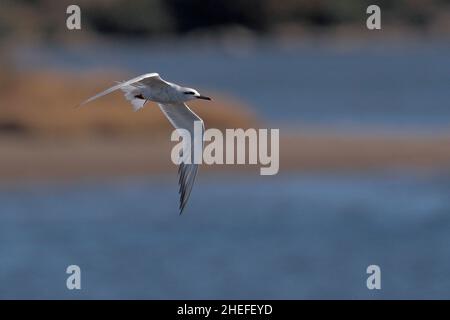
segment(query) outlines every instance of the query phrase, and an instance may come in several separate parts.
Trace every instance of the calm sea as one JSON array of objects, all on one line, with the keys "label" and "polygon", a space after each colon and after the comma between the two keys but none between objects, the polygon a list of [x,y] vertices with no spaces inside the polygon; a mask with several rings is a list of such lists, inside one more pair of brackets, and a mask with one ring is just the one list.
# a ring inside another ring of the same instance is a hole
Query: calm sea
[{"label": "calm sea", "polygon": [[[231,179],[223,176],[200,176],[185,213],[179,217],[177,209],[176,179],[151,177],[124,181],[96,183],[91,182],[65,185],[39,184],[0,191],[0,298],[194,298],[263,299],[332,298],[450,298],[450,231],[450,176],[420,176],[387,174],[375,177],[360,175],[314,175],[280,176],[267,181],[264,177],[252,178],[244,177]],[[82,290],[74,292],[66,289],[66,267],[73,264],[79,265],[82,271]],[[366,289],[366,267],[374,264],[380,266],[382,273],[382,290],[373,292]]]}]

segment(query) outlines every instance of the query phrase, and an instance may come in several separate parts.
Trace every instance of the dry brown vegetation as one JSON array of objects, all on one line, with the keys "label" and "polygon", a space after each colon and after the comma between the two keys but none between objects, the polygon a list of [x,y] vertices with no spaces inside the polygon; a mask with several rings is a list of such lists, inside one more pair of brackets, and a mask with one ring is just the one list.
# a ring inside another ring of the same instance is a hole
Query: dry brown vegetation
[{"label": "dry brown vegetation", "polygon": [[[27,74],[19,73],[13,73],[0,77],[0,136],[8,135],[25,136],[36,138],[56,138],[67,139],[98,136],[107,137],[135,137],[145,135],[150,138],[154,137],[165,136],[173,130],[156,105],[150,102],[147,107],[137,112],[133,112],[131,106],[123,97],[120,92],[114,93],[97,100],[89,105],[78,108],[76,106],[88,97],[114,84],[110,79],[127,79],[126,75],[99,73],[75,76],[54,72],[36,72]],[[250,127],[259,126],[254,114],[243,104],[217,94],[211,93],[214,98],[213,102],[196,101],[190,104],[193,110],[200,114],[208,126],[217,128]]]}]

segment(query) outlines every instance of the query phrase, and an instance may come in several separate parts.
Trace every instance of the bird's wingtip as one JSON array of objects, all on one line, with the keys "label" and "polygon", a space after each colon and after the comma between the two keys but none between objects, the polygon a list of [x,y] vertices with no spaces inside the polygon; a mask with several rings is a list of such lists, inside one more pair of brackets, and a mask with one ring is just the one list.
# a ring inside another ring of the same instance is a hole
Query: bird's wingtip
[{"label": "bird's wingtip", "polygon": [[183,212],[186,205],[186,203],[184,203],[181,201],[180,200],[179,211],[180,209],[179,215],[181,216]]},{"label": "bird's wingtip", "polygon": [[90,98],[86,100],[81,102],[74,106],[74,108],[79,108],[85,105],[91,101],[91,98]]}]

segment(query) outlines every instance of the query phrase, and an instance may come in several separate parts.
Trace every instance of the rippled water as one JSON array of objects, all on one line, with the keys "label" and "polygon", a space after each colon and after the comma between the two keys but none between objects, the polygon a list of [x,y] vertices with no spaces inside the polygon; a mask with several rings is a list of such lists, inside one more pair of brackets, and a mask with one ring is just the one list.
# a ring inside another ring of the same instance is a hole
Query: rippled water
[{"label": "rippled water", "polygon": [[[231,179],[220,176],[200,176],[185,215],[177,216],[176,179],[150,179],[64,185],[43,184],[0,191],[0,298],[289,298],[450,298],[450,250],[450,176],[409,176],[397,175],[367,176],[359,175],[299,176],[276,177],[267,182],[267,177]],[[65,267],[75,263],[82,268],[82,290],[76,292],[65,289]],[[378,264],[382,271],[382,291],[374,292],[366,289],[366,266]]]}]

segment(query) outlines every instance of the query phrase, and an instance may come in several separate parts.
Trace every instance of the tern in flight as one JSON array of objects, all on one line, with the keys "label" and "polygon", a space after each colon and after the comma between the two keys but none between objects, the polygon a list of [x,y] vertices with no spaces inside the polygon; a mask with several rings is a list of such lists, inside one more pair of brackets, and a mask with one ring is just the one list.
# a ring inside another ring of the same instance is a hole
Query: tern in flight
[{"label": "tern in flight", "polygon": [[[80,106],[85,104],[119,89],[123,91],[126,99],[130,101],[135,111],[141,109],[147,101],[152,101],[157,103],[164,114],[172,125],[177,129],[184,129],[189,131],[191,138],[191,149],[195,143],[194,140],[199,138],[194,136],[194,123],[199,120],[202,128],[201,143],[203,143],[203,139],[204,129],[203,120],[199,117],[187,106],[185,102],[196,99],[211,100],[211,98],[201,95],[197,90],[190,88],[177,85],[164,80],[160,77],[158,73],[148,73],[124,82],[118,82],[118,84],[88,99],[80,104]],[[189,198],[199,166],[192,161],[186,161],[182,160],[178,169],[179,183],[180,203],[179,207],[181,215]],[[188,152],[185,154],[192,154]]]}]

